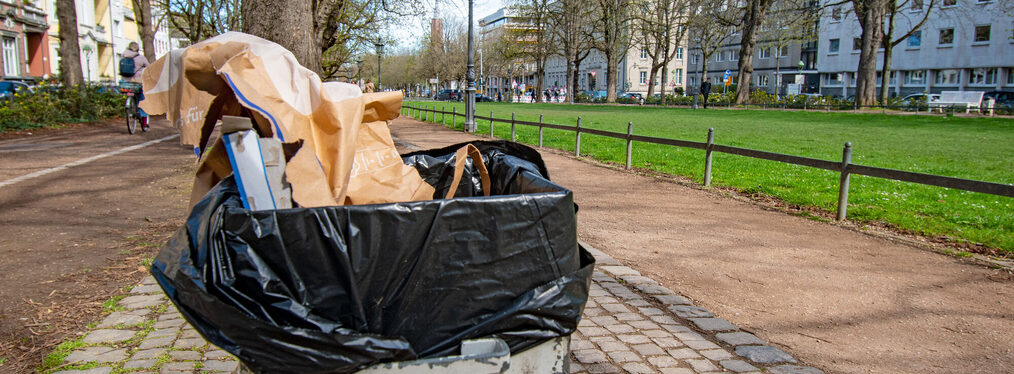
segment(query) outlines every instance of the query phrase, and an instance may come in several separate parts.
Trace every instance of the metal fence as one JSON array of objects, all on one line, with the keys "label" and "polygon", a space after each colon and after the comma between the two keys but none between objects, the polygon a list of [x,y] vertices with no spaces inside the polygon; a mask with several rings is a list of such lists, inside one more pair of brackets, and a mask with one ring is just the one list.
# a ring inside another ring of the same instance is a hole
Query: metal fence
[{"label": "metal fence", "polygon": [[[632,164],[633,141],[705,150],[704,171],[704,187],[711,187],[712,153],[717,152],[773,161],[834,171],[840,173],[837,219],[842,220],[846,219],[850,176],[854,174],[989,194],[1014,198],[1014,185],[1010,185],[898,170],[853,164],[852,160],[852,147],[850,141],[844,144],[842,161],[833,161],[716,144],[714,142],[714,129],[710,127],[705,142],[701,142],[645,136],[633,135],[633,124],[628,121],[626,133],[620,133],[581,127],[581,117],[577,117],[575,126],[544,123],[541,114],[538,122],[517,120],[512,112],[510,118],[494,118],[492,111],[488,117],[476,115],[476,120],[489,121],[489,136],[494,138],[494,123],[499,122],[511,125],[511,141],[516,141],[516,125],[538,127],[538,147],[543,147],[543,130],[547,128],[575,132],[575,156],[581,156],[581,134],[610,137],[626,141],[626,153],[625,168],[629,170]],[[432,108],[424,108],[405,105],[403,109],[403,113],[417,119],[436,122],[436,114],[440,115],[440,123],[446,125],[446,116],[450,114],[452,127],[456,125],[457,117],[465,117],[454,108],[449,112]]]}]

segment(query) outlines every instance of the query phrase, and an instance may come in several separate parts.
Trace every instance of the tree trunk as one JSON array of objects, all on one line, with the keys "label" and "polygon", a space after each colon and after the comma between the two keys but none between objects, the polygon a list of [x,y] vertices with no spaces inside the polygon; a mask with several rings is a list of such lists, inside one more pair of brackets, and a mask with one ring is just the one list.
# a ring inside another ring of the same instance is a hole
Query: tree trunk
[{"label": "tree trunk", "polygon": [[143,52],[145,57],[149,62],[153,62],[156,58],[154,43],[155,26],[153,25],[150,0],[132,0],[135,17],[137,21],[137,25],[141,40]]},{"label": "tree trunk", "polygon": [[750,101],[750,84],[752,80],[753,66],[753,54],[756,44],[757,30],[761,25],[772,0],[749,0],[743,16],[741,40],[740,57],[738,68],[737,89],[735,101],[738,104],[744,104]]},{"label": "tree trunk", "polygon": [[666,87],[668,84],[668,64],[669,62],[667,58],[663,62],[663,66],[662,70],[660,90],[660,103],[664,106],[666,103]]},{"label": "tree trunk", "polygon": [[618,50],[615,50],[611,53],[607,53],[607,94],[606,98],[608,103],[615,103],[617,98],[618,68],[618,55],[617,57]]},{"label": "tree trunk", "polygon": [[654,67],[654,61],[652,62],[653,66],[649,73],[648,82],[647,97],[650,97],[654,93],[655,85],[656,85],[655,80],[658,74],[658,69]]},{"label": "tree trunk", "polygon": [[860,6],[859,1],[855,0],[854,5],[858,20],[862,29],[861,48],[856,80],[856,104],[860,106],[876,105],[876,72],[877,50],[881,45],[883,33],[884,4],[882,0],[863,0]]},{"label": "tree trunk", "polygon": [[895,16],[897,11],[896,5],[892,2],[890,5],[888,20],[887,29],[881,43],[884,49],[884,57],[883,61],[881,90],[880,94],[882,106],[886,106],[888,102],[890,83],[891,59],[892,57],[893,45],[892,41],[893,37]]},{"label": "tree trunk", "polygon": [[572,83],[576,83],[576,61],[569,52],[567,58],[566,85],[565,100],[573,105],[575,96],[573,91],[575,87]]},{"label": "tree trunk", "polygon": [[244,32],[267,39],[280,45],[293,53],[299,63],[317,74],[321,74],[321,51],[316,41],[314,29],[314,15],[311,0],[291,0],[279,5],[277,1],[263,0],[243,0],[241,8]]},{"label": "tree trunk", "polygon": [[781,82],[780,81],[780,59],[778,55],[780,54],[780,51],[776,51],[776,55],[775,59],[776,61],[775,80],[775,96],[777,97],[780,91]]},{"label": "tree trunk", "polygon": [[59,28],[60,48],[59,52],[61,73],[63,84],[67,87],[82,84],[84,80],[82,72],[80,53],[80,47],[78,41],[78,30],[75,0],[57,0],[57,16],[59,24]]},{"label": "tree trunk", "polygon": [[544,80],[545,70],[545,60],[543,59],[536,62],[536,92],[536,102],[543,103],[545,98],[543,94],[545,90],[545,84]]}]

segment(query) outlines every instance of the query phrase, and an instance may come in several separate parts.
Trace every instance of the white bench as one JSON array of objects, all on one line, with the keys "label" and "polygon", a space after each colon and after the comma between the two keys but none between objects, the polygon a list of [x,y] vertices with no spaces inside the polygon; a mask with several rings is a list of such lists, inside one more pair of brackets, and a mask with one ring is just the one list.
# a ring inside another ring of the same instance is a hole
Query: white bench
[{"label": "white bench", "polygon": [[935,108],[939,109],[942,113],[946,107],[958,106],[964,106],[966,109],[966,114],[970,112],[971,108],[980,109],[984,93],[981,91],[942,91],[938,100],[929,103],[931,113],[934,107]]}]

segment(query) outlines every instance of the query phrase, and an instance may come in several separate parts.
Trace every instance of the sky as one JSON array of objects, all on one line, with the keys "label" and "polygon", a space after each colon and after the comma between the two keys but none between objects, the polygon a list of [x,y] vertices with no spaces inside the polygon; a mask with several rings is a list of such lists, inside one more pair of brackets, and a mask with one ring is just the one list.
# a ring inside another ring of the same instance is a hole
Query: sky
[{"label": "sky", "polygon": [[[389,32],[391,37],[399,41],[396,49],[404,50],[416,47],[429,30],[429,21],[433,15],[433,6],[430,4],[430,10],[426,15],[413,20],[408,21],[406,25],[397,26]],[[440,2],[439,9],[442,18],[446,19],[451,18],[460,20],[464,22],[467,18],[467,0],[436,0]],[[489,15],[503,7],[511,0],[473,0],[473,19],[476,23],[478,19]]]}]

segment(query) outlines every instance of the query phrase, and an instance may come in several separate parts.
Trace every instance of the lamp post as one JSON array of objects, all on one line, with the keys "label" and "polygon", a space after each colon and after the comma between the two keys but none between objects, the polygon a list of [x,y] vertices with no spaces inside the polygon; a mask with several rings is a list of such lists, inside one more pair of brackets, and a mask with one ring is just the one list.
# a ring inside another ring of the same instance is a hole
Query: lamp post
[{"label": "lamp post", "polygon": [[376,91],[379,92],[382,90],[381,87],[381,58],[383,51],[384,43],[377,41],[379,42],[374,43],[377,51],[378,63],[378,74],[376,87]]},{"label": "lamp post", "polygon": [[363,63],[363,59],[358,59],[356,62],[357,66],[356,77],[356,84],[360,86],[362,89],[362,80],[361,71]]},{"label": "lamp post", "polygon": [[469,132],[475,132],[476,126],[474,115],[475,105],[475,90],[476,92],[475,82],[476,78],[474,68],[473,24],[473,0],[468,0],[468,25],[467,64],[466,76],[467,84],[466,88],[465,107],[466,116],[464,128]]}]

